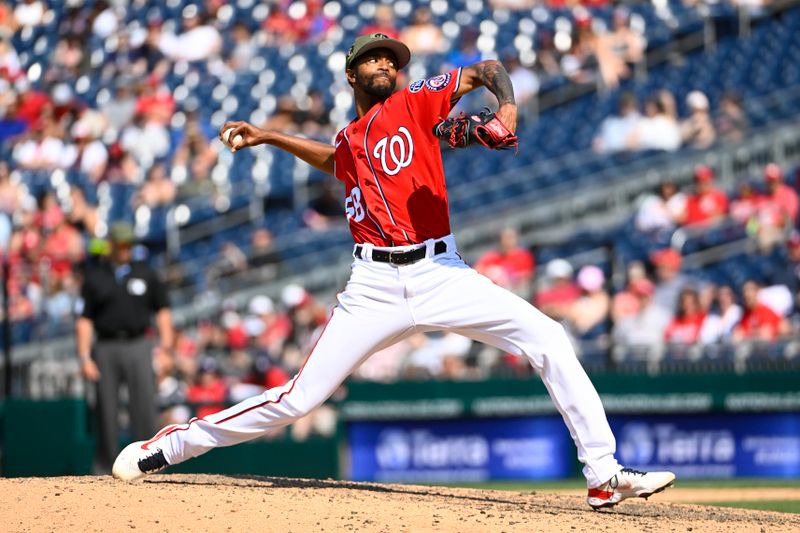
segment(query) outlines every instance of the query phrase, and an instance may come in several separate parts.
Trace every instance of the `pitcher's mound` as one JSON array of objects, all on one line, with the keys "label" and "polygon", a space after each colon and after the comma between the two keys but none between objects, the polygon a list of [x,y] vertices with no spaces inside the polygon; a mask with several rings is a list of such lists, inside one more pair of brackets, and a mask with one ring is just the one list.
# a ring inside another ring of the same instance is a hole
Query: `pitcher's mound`
[{"label": "pitcher's mound", "polygon": [[649,500],[628,500],[608,511],[592,512],[581,496],[467,489],[239,476],[195,475],[159,475],[130,484],[103,477],[26,478],[0,479],[0,521],[3,531],[74,531],[84,533],[95,531],[196,531],[200,532],[251,531],[311,532],[372,531],[388,533],[430,531],[476,532],[551,531],[596,531],[755,532],[800,531],[800,517],[789,514],[660,503],[657,494]]}]

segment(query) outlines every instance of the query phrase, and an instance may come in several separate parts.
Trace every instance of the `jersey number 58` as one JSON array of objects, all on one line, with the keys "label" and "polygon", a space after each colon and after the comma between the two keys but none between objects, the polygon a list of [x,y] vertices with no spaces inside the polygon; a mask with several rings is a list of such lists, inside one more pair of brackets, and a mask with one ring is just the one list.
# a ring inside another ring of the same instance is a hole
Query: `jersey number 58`
[{"label": "jersey number 58", "polygon": [[346,197],[345,206],[346,215],[348,219],[354,219],[357,223],[363,220],[365,216],[365,211],[361,201],[362,195],[360,188],[354,187],[351,191],[350,195]]}]

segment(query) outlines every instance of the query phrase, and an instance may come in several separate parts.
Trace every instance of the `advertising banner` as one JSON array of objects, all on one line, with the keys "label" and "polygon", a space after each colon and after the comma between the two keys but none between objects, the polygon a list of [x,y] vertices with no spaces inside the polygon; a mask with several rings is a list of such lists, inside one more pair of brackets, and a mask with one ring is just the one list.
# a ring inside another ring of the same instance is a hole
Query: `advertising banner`
[{"label": "advertising banner", "polygon": [[771,414],[744,414],[668,416],[613,416],[608,418],[617,439],[618,460],[626,466],[643,470],[672,470],[681,478],[776,477],[800,477],[800,413],[775,413]]},{"label": "advertising banner", "polygon": [[567,477],[572,474],[575,449],[562,419],[557,416],[538,417],[441,421],[402,422],[357,422],[348,424],[348,437],[350,448],[350,479],[364,481],[403,482],[451,482],[482,481],[490,479],[551,479]]}]

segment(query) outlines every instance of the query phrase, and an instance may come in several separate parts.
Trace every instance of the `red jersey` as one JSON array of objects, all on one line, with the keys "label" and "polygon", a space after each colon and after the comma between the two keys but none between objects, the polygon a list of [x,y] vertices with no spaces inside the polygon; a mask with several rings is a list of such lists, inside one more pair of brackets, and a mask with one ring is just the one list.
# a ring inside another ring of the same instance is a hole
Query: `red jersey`
[{"label": "red jersey", "polygon": [[728,207],[728,202],[727,197],[723,191],[716,189],[710,191],[701,195],[691,195],[687,201],[685,224],[695,224],[705,222],[718,216],[724,215],[727,211]]},{"label": "red jersey", "polygon": [[702,312],[692,316],[686,316],[682,318],[674,318],[668,326],[665,332],[665,340],[668,342],[683,344],[695,344],[699,339],[701,329],[706,316]]},{"label": "red jersey", "polygon": [[757,304],[753,309],[745,310],[744,314],[740,322],[739,327],[742,334],[747,338],[761,338],[765,337],[770,340],[775,340],[778,336],[780,326],[782,321],[781,317],[768,307],[762,304]]},{"label": "red jersey", "polygon": [[497,278],[501,278],[511,284],[526,280],[532,276],[535,268],[535,260],[533,254],[527,250],[519,247],[504,254],[500,251],[489,251],[479,259],[474,268],[497,283]]},{"label": "red jersey", "polygon": [[768,227],[783,227],[789,221],[793,224],[797,220],[798,208],[798,197],[796,192],[790,187],[786,185],[780,185],[773,194],[765,198],[764,202],[760,206],[759,218],[762,225]]},{"label": "red jersey", "polygon": [[336,178],[344,182],[346,191],[345,209],[354,241],[359,244],[370,243],[376,246],[399,246],[421,243],[428,239],[442,237],[450,233],[448,202],[438,137],[433,134],[433,126],[446,117],[452,108],[451,99],[460,82],[461,68],[424,80],[415,81],[372,108],[362,117],[353,121],[337,134],[335,143],[334,172]]}]

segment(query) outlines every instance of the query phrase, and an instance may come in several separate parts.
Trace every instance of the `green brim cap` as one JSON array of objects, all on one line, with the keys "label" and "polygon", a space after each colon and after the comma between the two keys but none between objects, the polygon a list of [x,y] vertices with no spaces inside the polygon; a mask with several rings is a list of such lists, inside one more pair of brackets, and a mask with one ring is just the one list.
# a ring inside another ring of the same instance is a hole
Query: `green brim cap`
[{"label": "green brim cap", "polygon": [[112,243],[123,244],[135,243],[136,239],[133,226],[129,223],[120,221],[113,223],[109,231],[109,238]]},{"label": "green brim cap", "polygon": [[382,33],[374,33],[360,36],[359,36],[352,45],[346,57],[346,68],[350,69],[354,61],[368,51],[381,48],[389,49],[394,54],[398,62],[397,69],[399,70],[406,66],[410,61],[411,53],[409,49],[405,44]]}]

